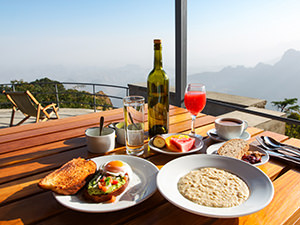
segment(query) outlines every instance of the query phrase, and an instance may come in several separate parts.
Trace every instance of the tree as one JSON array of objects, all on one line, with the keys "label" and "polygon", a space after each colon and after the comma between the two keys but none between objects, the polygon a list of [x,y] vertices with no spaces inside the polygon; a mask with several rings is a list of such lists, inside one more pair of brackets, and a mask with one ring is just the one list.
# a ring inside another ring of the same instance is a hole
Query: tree
[{"label": "tree", "polygon": [[[293,105],[297,103],[298,99],[296,98],[289,99],[285,98],[284,101],[272,101],[271,103],[279,109],[280,109],[281,112],[290,113],[294,111],[299,111],[300,107],[299,105]],[[291,106],[287,107],[288,105],[292,105]]]},{"label": "tree", "polygon": [[[294,105],[297,103],[298,99],[296,98],[289,99],[285,98],[284,101],[272,101],[272,104],[278,108],[281,112],[285,112],[287,114],[287,118],[296,119],[296,120],[300,120],[300,116],[299,112],[300,106],[298,105]],[[285,134],[290,137],[300,138],[300,126],[292,124],[286,124],[285,129]]]},{"label": "tree", "polygon": [[[299,138],[300,138],[300,127],[299,125],[291,124],[286,124],[286,129],[285,134],[290,137]],[[292,112],[289,116],[288,114],[288,118],[299,120],[300,120],[300,114],[295,112]]]}]

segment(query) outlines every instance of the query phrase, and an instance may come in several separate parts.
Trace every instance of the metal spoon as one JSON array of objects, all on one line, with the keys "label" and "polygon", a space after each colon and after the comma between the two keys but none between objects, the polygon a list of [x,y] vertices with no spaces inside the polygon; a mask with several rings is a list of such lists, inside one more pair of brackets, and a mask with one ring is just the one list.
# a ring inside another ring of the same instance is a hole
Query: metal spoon
[{"label": "metal spoon", "polygon": [[275,147],[284,147],[288,148],[292,150],[295,150],[300,151],[299,148],[285,144],[284,144],[280,142],[279,142],[273,138],[272,137],[264,136],[264,137],[266,140],[266,142]]},{"label": "metal spoon", "polygon": [[220,137],[216,132],[216,131],[211,130],[210,132],[209,130],[209,135],[213,137],[222,141],[226,141],[226,140]]},{"label": "metal spoon", "polygon": [[279,148],[283,147],[283,145],[275,140],[275,139],[272,138],[267,136],[262,136],[262,137],[266,144],[270,146],[275,148]]},{"label": "metal spoon", "polygon": [[100,126],[99,130],[100,128],[99,132],[99,136],[101,136],[104,122],[104,118],[105,117],[101,116],[100,121]]},{"label": "metal spoon", "polygon": [[263,137],[256,136],[256,140],[260,143],[258,144],[261,144],[262,147],[268,150],[271,150],[271,148],[265,144],[262,138]]},{"label": "metal spoon", "polygon": [[270,137],[266,136],[262,136],[262,138],[266,145],[268,145],[270,147],[276,149],[274,148],[285,150],[287,152],[294,154],[298,156],[300,156],[300,153],[299,153],[294,149],[289,148],[285,145],[282,144],[278,142],[274,139]]},{"label": "metal spoon", "polygon": [[139,130],[138,126],[135,124],[131,115],[130,112],[128,113],[130,120],[136,129]]}]

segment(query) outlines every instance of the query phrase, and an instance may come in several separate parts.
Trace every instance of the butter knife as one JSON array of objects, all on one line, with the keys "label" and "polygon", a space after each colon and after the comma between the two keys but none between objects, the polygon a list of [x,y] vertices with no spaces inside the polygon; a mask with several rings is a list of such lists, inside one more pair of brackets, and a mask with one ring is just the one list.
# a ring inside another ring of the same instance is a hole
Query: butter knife
[{"label": "butter knife", "polygon": [[300,158],[299,158],[292,156],[279,153],[273,151],[265,150],[269,153],[268,154],[272,156],[285,158],[293,160],[299,163],[300,163]]}]

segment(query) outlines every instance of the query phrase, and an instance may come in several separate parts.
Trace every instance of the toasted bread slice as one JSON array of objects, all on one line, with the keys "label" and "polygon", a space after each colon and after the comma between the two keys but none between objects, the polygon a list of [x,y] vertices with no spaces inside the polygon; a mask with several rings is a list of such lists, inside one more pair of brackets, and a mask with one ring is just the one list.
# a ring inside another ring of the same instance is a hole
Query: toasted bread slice
[{"label": "toasted bread slice", "polygon": [[226,142],[219,148],[218,153],[220,155],[241,159],[243,155],[247,152],[249,148],[249,144],[245,140],[241,139],[232,139]]},{"label": "toasted bread slice", "polygon": [[97,167],[95,162],[91,160],[86,160],[79,157],[68,162],[58,169],[54,171],[42,179],[38,184],[42,188],[51,190],[59,194],[68,195],[76,194],[81,188],[85,185],[87,177],[95,173]]},{"label": "toasted bread slice", "polygon": [[124,192],[127,186],[128,186],[129,180],[127,180],[126,183],[119,188],[110,193],[106,194],[96,195],[90,195],[87,190],[86,188],[83,193],[83,194],[85,198],[90,200],[94,202],[106,202],[110,200],[114,197],[112,196],[117,196]]}]

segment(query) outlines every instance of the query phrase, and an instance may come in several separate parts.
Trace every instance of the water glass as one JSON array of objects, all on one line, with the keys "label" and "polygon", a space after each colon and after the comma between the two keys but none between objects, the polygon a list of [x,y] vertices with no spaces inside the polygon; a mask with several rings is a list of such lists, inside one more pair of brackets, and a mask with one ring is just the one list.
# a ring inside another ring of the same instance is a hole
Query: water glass
[{"label": "water glass", "polygon": [[135,155],[137,156],[143,154],[144,150],[144,115],[145,101],[144,97],[140,96],[128,96],[123,99],[124,109],[124,117],[125,125],[124,123],[125,134],[126,150],[127,154],[131,155]]}]

